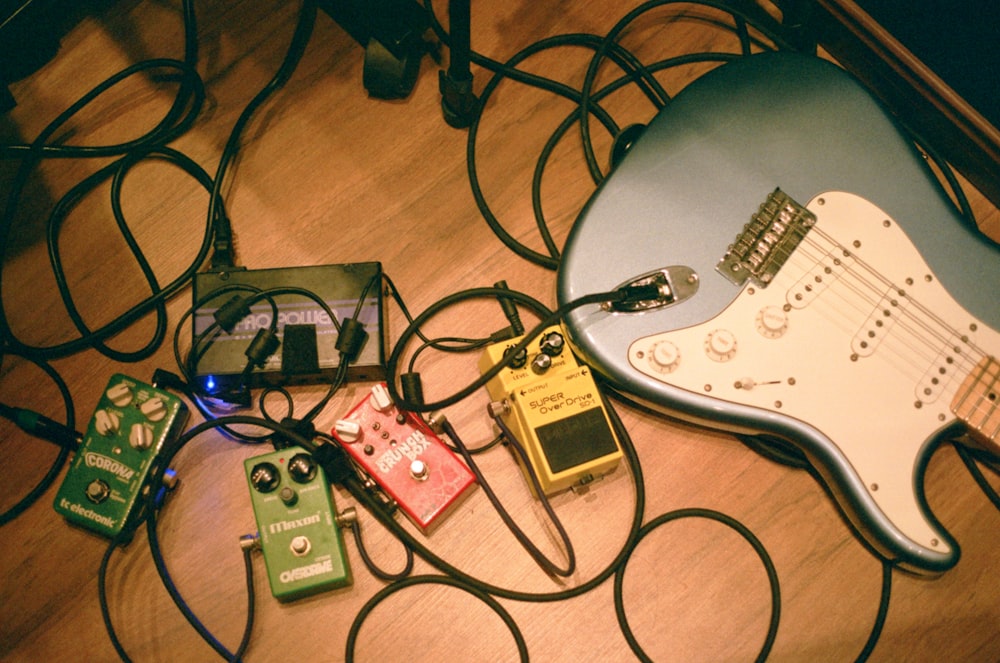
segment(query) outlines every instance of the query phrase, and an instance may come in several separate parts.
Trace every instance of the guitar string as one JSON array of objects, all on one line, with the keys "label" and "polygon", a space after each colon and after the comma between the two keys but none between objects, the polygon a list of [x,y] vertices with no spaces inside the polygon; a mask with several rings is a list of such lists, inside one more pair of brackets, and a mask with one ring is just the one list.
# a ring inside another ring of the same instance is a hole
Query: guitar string
[{"label": "guitar string", "polygon": [[[957,348],[956,339],[967,345],[971,353],[960,353],[957,367],[969,371],[973,366],[962,366],[970,358],[970,354],[983,353],[975,344],[947,324],[909,295],[899,294],[900,288],[818,227],[814,226],[800,245],[803,251],[793,251],[789,257],[795,264],[801,260],[807,264],[801,275],[787,291],[791,292],[835,251],[841,254],[842,271],[826,283],[821,276],[813,288],[822,287],[813,297],[818,299],[828,289],[833,296],[839,293],[836,287],[839,283],[846,292],[855,294],[861,306],[841,294],[842,301],[852,307],[866,321],[880,310],[880,304],[888,298],[897,300],[894,308],[898,308],[891,325],[883,321],[884,333],[875,347],[871,348],[871,354],[883,349],[892,349],[903,362],[918,371],[919,377],[907,375],[915,380],[918,388],[938,360],[951,349]],[[924,363],[917,365],[911,356],[917,353]],[[901,341],[904,350],[900,351],[893,345],[895,340]],[[951,387],[941,385],[942,378],[937,376],[938,385],[942,391]],[[820,251],[820,256],[807,252],[808,247]],[[855,339],[859,330],[864,331],[865,322],[855,329]],[[826,241],[827,247],[815,241],[817,237]],[[906,305],[899,307],[899,299],[905,300]],[[949,383],[955,381],[953,374],[947,378]],[[921,399],[932,394],[917,394]],[[903,337],[905,332],[913,341]],[[853,326],[857,321],[849,318]],[[882,317],[893,317],[891,313]]]},{"label": "guitar string", "polygon": [[[841,295],[841,300],[852,305],[857,303],[845,298],[844,293],[853,293],[861,303],[860,308],[855,306],[859,317],[864,316],[864,322],[854,328],[854,341],[858,341],[858,334],[865,332],[866,323],[875,315],[883,314],[874,326],[882,331],[880,335],[870,329],[858,344],[859,358],[890,351],[907,366],[916,370],[918,375],[907,375],[919,385],[927,381],[941,390],[956,379],[955,368],[968,374],[977,362],[976,353],[982,354],[980,349],[909,295],[899,293],[900,289],[866,263],[851,253],[851,259],[841,274],[824,288],[832,295]],[[828,241],[836,251],[845,251],[844,247],[821,231],[816,234]],[[923,399],[933,394],[925,393],[916,395]],[[810,245],[819,247],[819,243],[809,240]],[[962,345],[968,346],[968,351],[962,351]],[[857,325],[857,320],[851,320],[852,325]]]},{"label": "guitar string", "polygon": [[[891,287],[880,288],[853,265],[858,262],[856,257],[852,257],[842,272],[825,284],[823,291],[829,290],[829,296],[840,295],[843,302],[852,306],[857,311],[857,319],[851,319],[852,347],[861,359],[890,349],[908,366],[916,370],[918,374],[909,376],[919,384],[944,356],[945,362],[956,361],[954,350],[959,346],[958,334],[909,297],[898,295],[898,290]],[[957,353],[959,366],[971,357],[967,354]],[[843,293],[854,294],[857,301],[848,299]],[[870,274],[872,270],[862,263],[861,267]],[[835,245],[838,251],[844,250],[839,245]],[[965,370],[972,368],[970,364],[964,366]],[[878,318],[872,323],[873,316]]]}]

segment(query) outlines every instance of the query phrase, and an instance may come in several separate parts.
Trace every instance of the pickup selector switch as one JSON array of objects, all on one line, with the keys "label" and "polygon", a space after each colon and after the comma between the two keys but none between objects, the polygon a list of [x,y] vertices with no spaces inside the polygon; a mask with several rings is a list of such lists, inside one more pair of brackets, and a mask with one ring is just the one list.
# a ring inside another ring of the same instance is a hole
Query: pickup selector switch
[{"label": "pickup selector switch", "polygon": [[708,334],[705,340],[705,350],[708,357],[714,361],[721,362],[729,361],[736,354],[737,346],[737,341],[735,336],[731,331],[724,329],[716,329]]},{"label": "pickup selector switch", "polygon": [[679,366],[681,357],[680,352],[674,343],[664,340],[654,344],[649,354],[649,359],[651,367],[655,370],[662,373],[671,373]]}]

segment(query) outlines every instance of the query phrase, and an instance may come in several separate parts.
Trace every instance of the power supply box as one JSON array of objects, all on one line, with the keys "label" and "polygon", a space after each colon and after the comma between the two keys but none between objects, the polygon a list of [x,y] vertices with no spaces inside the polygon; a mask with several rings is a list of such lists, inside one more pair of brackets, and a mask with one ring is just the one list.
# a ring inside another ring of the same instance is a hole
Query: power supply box
[{"label": "power supply box", "polygon": [[[386,326],[381,263],[376,262],[253,270],[216,271],[196,274],[193,282],[192,371],[202,393],[213,394],[237,388],[323,383],[334,377],[341,360],[336,346],[342,321],[355,316],[368,335],[357,357],[348,368],[347,380],[374,381],[384,380],[388,339]],[[277,316],[276,332],[281,345],[262,365],[243,376],[248,360],[246,352],[260,330],[270,327],[276,310]],[[216,313],[236,295],[250,303],[249,312],[229,331],[210,329],[216,321]],[[337,320],[332,319],[318,301],[325,302]]]}]

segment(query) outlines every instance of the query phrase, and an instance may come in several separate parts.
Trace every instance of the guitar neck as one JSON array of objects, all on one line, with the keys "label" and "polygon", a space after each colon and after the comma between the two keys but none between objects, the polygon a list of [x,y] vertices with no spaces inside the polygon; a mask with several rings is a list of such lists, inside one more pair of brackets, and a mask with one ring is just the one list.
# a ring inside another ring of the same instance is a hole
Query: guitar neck
[{"label": "guitar neck", "polygon": [[955,415],[967,425],[970,436],[975,442],[991,453],[1000,454],[1000,362],[989,356],[984,356],[968,374],[958,390],[951,404],[951,408]]}]

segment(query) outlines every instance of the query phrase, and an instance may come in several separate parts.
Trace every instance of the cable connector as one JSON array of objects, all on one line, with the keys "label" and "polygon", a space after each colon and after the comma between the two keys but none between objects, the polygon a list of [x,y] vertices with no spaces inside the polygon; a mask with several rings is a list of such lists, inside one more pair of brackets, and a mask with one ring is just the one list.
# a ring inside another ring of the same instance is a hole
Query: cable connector
[{"label": "cable connector", "polygon": [[261,550],[261,542],[258,534],[246,534],[241,536],[240,535],[239,544],[242,551],[254,551]]},{"label": "cable connector", "polygon": [[236,294],[214,312],[213,316],[216,322],[227,334],[232,332],[237,324],[250,313],[250,307],[246,299]]},{"label": "cable connector", "polygon": [[313,459],[322,466],[328,480],[332,484],[343,486],[350,479],[356,478],[355,471],[350,459],[344,451],[338,445],[327,442],[321,442],[312,452]]},{"label": "cable connector", "polygon": [[[313,439],[316,435],[316,429],[312,421],[296,419],[291,417],[284,417],[280,423],[281,427],[285,428],[306,439]],[[292,445],[291,441],[284,435],[276,431],[272,438],[272,444],[277,451]]]},{"label": "cable connector", "polygon": [[274,331],[269,328],[261,328],[257,332],[254,338],[246,350],[245,353],[251,363],[258,368],[263,367],[269,357],[277,350],[280,345],[280,341]]},{"label": "cable connector", "polygon": [[20,428],[27,433],[38,438],[68,449],[72,451],[77,451],[83,439],[82,435],[73,429],[32,410],[0,404],[0,414],[13,422]]},{"label": "cable connector", "polygon": [[441,435],[445,432],[445,428],[448,422],[447,418],[443,411],[436,411],[431,413],[427,419],[427,424],[435,434]]},{"label": "cable connector", "polygon": [[351,529],[354,523],[358,522],[357,510],[353,507],[348,507],[336,515],[335,521],[341,529]]},{"label": "cable connector", "polygon": [[[525,329],[514,301],[508,297],[498,296],[499,303],[503,311],[511,326],[513,332],[513,336],[519,336],[524,334]],[[501,280],[494,284],[495,288],[503,290],[510,290],[505,280]]]},{"label": "cable connector", "polygon": [[629,286],[622,288],[617,291],[622,297],[618,302],[625,304],[657,300],[663,298],[672,296],[669,288],[665,289],[658,284],[650,283],[651,284]]},{"label": "cable connector", "polygon": [[151,385],[159,389],[167,389],[183,393],[187,393],[189,386],[181,377],[174,373],[160,368],[154,369]]},{"label": "cable connector", "polygon": [[346,361],[353,362],[359,355],[367,339],[368,335],[367,331],[364,329],[364,325],[354,318],[349,318],[343,321],[339,336],[335,345],[336,349],[341,353]]},{"label": "cable connector", "polygon": [[408,372],[400,375],[400,382],[404,399],[412,403],[423,404],[424,400],[420,375],[418,372]]}]

